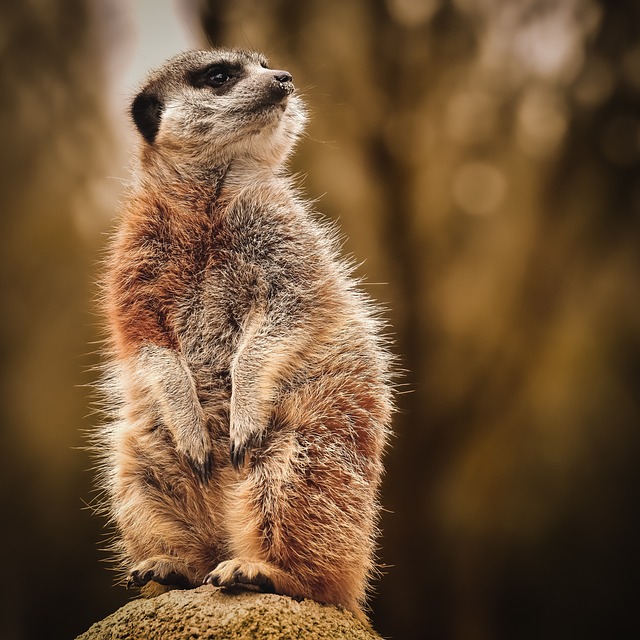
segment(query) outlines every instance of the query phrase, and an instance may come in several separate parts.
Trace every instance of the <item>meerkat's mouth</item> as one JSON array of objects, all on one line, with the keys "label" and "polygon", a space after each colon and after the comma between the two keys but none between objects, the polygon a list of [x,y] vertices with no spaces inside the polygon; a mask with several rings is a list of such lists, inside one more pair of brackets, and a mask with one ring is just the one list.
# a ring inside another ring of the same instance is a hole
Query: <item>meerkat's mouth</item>
[{"label": "meerkat's mouth", "polygon": [[261,101],[253,105],[250,109],[248,113],[252,115],[269,117],[274,115],[279,117],[286,112],[288,105],[288,96],[278,101],[268,100]]},{"label": "meerkat's mouth", "polygon": [[293,94],[295,90],[290,74],[285,72],[271,79],[260,93],[251,111],[257,113],[266,111],[279,110],[283,112],[286,110],[289,96]]}]

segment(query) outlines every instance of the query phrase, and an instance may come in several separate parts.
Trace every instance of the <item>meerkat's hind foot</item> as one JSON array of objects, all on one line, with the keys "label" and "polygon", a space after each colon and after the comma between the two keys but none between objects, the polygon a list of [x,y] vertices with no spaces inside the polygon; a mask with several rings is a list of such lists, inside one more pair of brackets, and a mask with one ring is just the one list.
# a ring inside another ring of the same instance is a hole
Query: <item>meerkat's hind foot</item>
[{"label": "meerkat's hind foot", "polygon": [[269,564],[257,561],[250,561],[239,558],[234,558],[221,563],[205,577],[204,583],[229,589],[242,589],[257,590],[267,593],[276,593],[276,588],[272,577],[273,569]]},{"label": "meerkat's hind foot", "polygon": [[177,559],[167,556],[157,556],[144,561],[136,565],[129,574],[127,580],[127,587],[130,588],[134,587],[143,588],[150,582],[154,582],[165,587],[188,588],[192,586],[191,582],[187,576],[184,564]]}]

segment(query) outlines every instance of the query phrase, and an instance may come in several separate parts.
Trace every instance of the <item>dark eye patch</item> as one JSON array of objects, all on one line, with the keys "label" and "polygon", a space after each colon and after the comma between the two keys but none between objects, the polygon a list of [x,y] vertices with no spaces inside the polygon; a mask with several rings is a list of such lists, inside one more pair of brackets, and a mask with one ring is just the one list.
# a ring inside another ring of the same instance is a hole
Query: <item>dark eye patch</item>
[{"label": "dark eye patch", "polygon": [[209,87],[215,89],[219,89],[226,86],[230,86],[236,82],[241,75],[242,69],[239,65],[223,62],[212,64],[200,69],[194,70],[189,72],[188,77],[190,84],[197,88]]}]

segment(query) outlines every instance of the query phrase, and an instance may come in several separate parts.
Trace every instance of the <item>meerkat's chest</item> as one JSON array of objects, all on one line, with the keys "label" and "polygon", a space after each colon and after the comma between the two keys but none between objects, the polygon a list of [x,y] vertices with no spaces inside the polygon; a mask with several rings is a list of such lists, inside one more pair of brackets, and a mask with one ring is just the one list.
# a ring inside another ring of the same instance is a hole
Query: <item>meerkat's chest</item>
[{"label": "meerkat's chest", "polygon": [[177,343],[187,358],[194,363],[207,363],[224,368],[234,351],[244,321],[254,303],[265,294],[265,272],[270,271],[265,261],[257,265],[243,247],[239,248],[229,244],[225,238],[211,233],[207,238],[189,245],[174,248],[156,268],[157,277],[154,290],[150,292],[153,304],[161,305],[168,328],[175,334]]},{"label": "meerkat's chest", "polygon": [[121,236],[130,239],[120,245],[120,254],[116,260],[119,285],[115,297],[125,327],[133,343],[152,342],[181,350],[193,362],[211,363],[214,359],[222,363],[230,358],[247,315],[254,304],[263,302],[276,291],[287,288],[290,279],[302,279],[309,269],[303,265],[309,260],[308,249],[297,247],[295,234],[273,217],[256,215],[257,207],[245,206],[215,217],[194,213],[188,218],[175,214],[154,216]]}]

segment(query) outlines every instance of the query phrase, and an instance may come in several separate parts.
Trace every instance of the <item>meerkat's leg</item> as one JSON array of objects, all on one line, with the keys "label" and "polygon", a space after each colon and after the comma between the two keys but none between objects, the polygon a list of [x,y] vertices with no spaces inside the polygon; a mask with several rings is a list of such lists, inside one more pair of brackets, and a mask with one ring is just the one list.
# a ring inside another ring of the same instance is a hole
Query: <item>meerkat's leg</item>
[{"label": "meerkat's leg", "polygon": [[122,375],[129,376],[124,386],[130,395],[123,419],[115,432],[116,474],[113,479],[115,521],[122,534],[122,546],[130,585],[141,586],[151,580],[159,584],[185,585],[199,583],[214,562],[223,556],[219,551],[220,525],[216,524],[215,490],[209,482],[214,471],[212,440],[208,431],[204,411],[198,399],[194,380],[182,356],[168,349],[151,345],[145,347]]},{"label": "meerkat's leg", "polygon": [[210,438],[207,430],[206,417],[198,398],[194,379],[183,357],[174,350],[154,345],[147,345],[141,351],[136,360],[134,369],[138,384],[149,389],[153,401],[157,403],[163,422],[174,438],[176,450],[187,458],[196,473],[203,482],[207,481],[211,473],[212,459]]},{"label": "meerkat's leg", "polygon": [[222,517],[219,513],[221,503],[219,469],[214,468],[211,481],[205,488],[194,474],[188,462],[174,447],[171,435],[145,418],[124,423],[115,441],[115,458],[117,471],[113,476],[111,490],[115,507],[113,513],[114,520],[120,533],[119,549],[123,567],[129,586],[143,587],[149,581],[159,584],[182,587],[200,584],[212,566],[226,557]]},{"label": "meerkat's leg", "polygon": [[179,555],[188,533],[180,524],[178,511],[184,499],[175,497],[177,455],[171,443],[171,437],[145,418],[122,420],[115,435],[115,473],[112,480],[113,501],[115,506],[113,516],[121,535],[118,547],[128,587],[142,587],[151,581],[161,584],[186,585],[194,572]]},{"label": "meerkat's leg", "polygon": [[274,421],[282,426],[266,433],[261,447],[255,450],[227,500],[226,520],[233,557],[219,565],[206,577],[209,582],[223,586],[241,585],[248,582],[281,594],[340,605],[352,611],[361,618],[367,582],[374,570],[373,563],[377,507],[376,493],[381,473],[380,454],[384,445],[384,432],[375,416],[377,399],[372,391],[345,390],[342,381],[325,380],[307,384],[304,389],[280,399]]},{"label": "meerkat's leg", "polygon": [[[230,456],[233,467],[238,471],[244,465],[247,455],[262,443],[269,422],[277,386],[283,377],[297,366],[296,354],[304,345],[304,341],[309,337],[289,331],[286,337],[272,335],[275,324],[260,308],[253,310],[246,321],[242,337],[231,364],[232,392],[230,406]],[[264,562],[264,555],[252,548],[240,556],[221,563],[206,577],[205,581],[218,586],[253,585],[263,590],[305,596],[304,590],[295,577],[273,565]],[[227,528],[232,540],[240,529],[251,530],[250,537],[257,531],[253,521],[236,520],[238,513],[243,513],[247,507],[246,501],[254,499],[241,488],[240,493],[226,498],[235,506],[226,516],[231,523]],[[255,496],[258,505],[262,496]],[[247,513],[248,518],[253,518],[253,513]],[[238,547],[232,543],[233,551]]]},{"label": "meerkat's leg", "polygon": [[246,454],[260,442],[267,427],[278,382],[290,371],[294,370],[297,364],[295,354],[302,346],[305,337],[289,330],[285,338],[273,335],[273,323],[261,309],[255,309],[247,319],[241,340],[231,364],[232,390],[230,409],[230,455],[233,466],[237,469],[244,463]]},{"label": "meerkat's leg", "polygon": [[364,619],[361,606],[365,596],[365,586],[372,569],[375,505],[375,482],[368,481],[359,470],[344,463],[350,455],[342,443],[320,427],[320,435],[274,434],[265,439],[266,447],[255,454],[253,462],[247,466],[245,477],[238,482],[228,502],[230,506],[226,517],[233,557],[219,564],[204,580],[215,585],[230,587],[252,584],[261,590],[343,606]]}]

